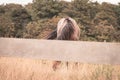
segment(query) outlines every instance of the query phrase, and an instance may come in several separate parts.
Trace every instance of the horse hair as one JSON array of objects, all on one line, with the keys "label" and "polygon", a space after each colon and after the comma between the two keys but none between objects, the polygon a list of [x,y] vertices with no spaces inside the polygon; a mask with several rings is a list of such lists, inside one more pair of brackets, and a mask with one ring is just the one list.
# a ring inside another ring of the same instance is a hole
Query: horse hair
[{"label": "horse hair", "polygon": [[74,27],[73,23],[69,20],[69,18],[64,19],[67,20],[67,23],[63,29],[62,28],[61,35],[57,37],[57,40],[72,40],[72,37],[71,37],[74,32]]},{"label": "horse hair", "polygon": [[57,29],[56,29],[50,33],[47,37],[46,39],[51,39],[51,40],[56,38],[57,36]]}]

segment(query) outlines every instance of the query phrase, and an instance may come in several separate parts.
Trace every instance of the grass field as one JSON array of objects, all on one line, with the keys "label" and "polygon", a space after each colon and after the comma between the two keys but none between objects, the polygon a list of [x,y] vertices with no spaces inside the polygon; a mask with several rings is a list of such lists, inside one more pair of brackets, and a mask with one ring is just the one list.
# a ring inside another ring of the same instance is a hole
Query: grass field
[{"label": "grass field", "polygon": [[78,63],[76,66],[75,62],[70,62],[68,63],[68,67],[66,66],[66,62],[62,62],[58,67],[56,71],[53,70],[52,66],[54,61],[44,60],[26,59],[20,58],[0,57],[0,80],[120,80],[120,65],[102,65],[88,64]]}]

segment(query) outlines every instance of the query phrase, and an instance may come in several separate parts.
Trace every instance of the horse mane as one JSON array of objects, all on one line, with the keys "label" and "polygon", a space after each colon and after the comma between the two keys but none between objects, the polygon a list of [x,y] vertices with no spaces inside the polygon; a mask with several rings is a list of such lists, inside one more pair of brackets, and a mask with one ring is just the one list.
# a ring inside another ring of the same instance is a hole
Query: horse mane
[{"label": "horse mane", "polygon": [[57,36],[57,29],[56,29],[50,33],[46,38],[47,39],[51,39],[52,40],[56,38]]},{"label": "horse mane", "polygon": [[63,28],[59,36],[57,36],[57,40],[72,40],[72,35],[74,32],[74,26],[72,22],[71,23],[71,19],[70,21],[69,18],[65,18],[66,23],[67,22],[65,26]]},{"label": "horse mane", "polygon": [[56,29],[49,34],[46,38],[47,39],[49,39],[54,40],[52,39],[61,40],[79,40],[80,31],[79,27],[74,19],[73,19],[69,17],[67,18],[63,18],[59,21]]}]

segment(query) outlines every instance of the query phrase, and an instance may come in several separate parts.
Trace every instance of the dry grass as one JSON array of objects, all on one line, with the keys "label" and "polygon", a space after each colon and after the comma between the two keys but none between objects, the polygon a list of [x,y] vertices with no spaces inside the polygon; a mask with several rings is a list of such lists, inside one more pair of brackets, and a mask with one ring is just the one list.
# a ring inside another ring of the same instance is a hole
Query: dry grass
[{"label": "dry grass", "polygon": [[69,64],[68,69],[65,62],[63,62],[61,63],[56,71],[53,71],[52,66],[53,65],[53,61],[43,60],[34,60],[30,59],[16,58],[4,57],[0,57],[0,80],[120,80],[120,65],[101,65],[85,64],[79,63],[76,66],[74,62],[69,62]]}]

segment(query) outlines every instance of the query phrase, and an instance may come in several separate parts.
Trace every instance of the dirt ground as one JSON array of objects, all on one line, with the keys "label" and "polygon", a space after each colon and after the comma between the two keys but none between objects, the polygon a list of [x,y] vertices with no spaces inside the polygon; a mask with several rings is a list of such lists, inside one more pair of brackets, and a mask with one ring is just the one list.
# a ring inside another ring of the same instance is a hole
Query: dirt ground
[{"label": "dirt ground", "polygon": [[66,62],[61,62],[61,64],[57,67],[58,68],[54,71],[52,67],[54,62],[54,61],[45,60],[25,59],[21,58],[5,57],[0,57],[0,80],[120,80],[120,65],[103,65],[87,64],[77,63],[77,64],[74,62],[69,62],[67,68]]}]

